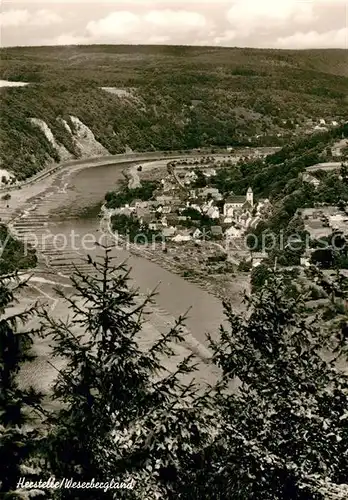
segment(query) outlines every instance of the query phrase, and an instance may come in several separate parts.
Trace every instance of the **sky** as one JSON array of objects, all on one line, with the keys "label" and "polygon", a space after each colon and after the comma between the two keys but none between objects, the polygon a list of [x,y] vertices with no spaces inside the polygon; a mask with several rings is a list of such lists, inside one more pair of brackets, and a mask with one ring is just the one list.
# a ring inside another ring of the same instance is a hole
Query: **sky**
[{"label": "sky", "polygon": [[59,0],[45,0],[1,0],[0,21],[0,42],[2,46],[61,45],[84,44],[144,44],[249,47],[291,49],[320,48],[348,48],[348,0],[175,0]]}]

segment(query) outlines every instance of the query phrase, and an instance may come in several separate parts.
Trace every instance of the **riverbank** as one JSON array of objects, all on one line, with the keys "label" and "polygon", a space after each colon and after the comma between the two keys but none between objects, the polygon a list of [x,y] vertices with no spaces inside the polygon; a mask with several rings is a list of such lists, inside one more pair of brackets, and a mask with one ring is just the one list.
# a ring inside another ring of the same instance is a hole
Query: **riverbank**
[{"label": "riverbank", "polygon": [[[174,324],[175,319],[189,310],[184,344],[177,347],[175,356],[167,367],[168,371],[174,371],[177,362],[194,352],[199,359],[199,372],[194,375],[203,383],[214,383],[217,377],[216,370],[209,362],[210,354],[206,341],[206,332],[216,336],[223,317],[221,303],[200,288],[146,259],[142,253],[133,258],[129,252],[115,252],[118,261],[129,259],[129,265],[132,269],[132,286],[139,287],[142,296],[162,283],[159,294],[155,302],[149,309],[149,315],[141,335],[141,344],[148,347]],[[122,178],[123,164],[110,164],[106,167],[88,168],[96,166],[95,162],[63,169],[46,178],[13,193],[7,215],[17,232],[16,238],[25,238],[28,234],[40,237],[42,233],[71,235],[71,229],[83,235],[97,232],[97,219],[93,217],[89,220],[78,218],[69,219],[68,215],[71,207],[86,208],[101,200],[105,194],[105,186],[111,186]],[[81,246],[80,252],[75,252],[70,248],[59,250],[53,248],[38,249],[38,254],[44,256],[40,260],[39,267],[33,270],[34,278],[42,278],[41,282],[36,280],[27,291],[21,294],[19,308],[32,305],[38,300],[47,304],[53,317],[64,320],[69,314],[67,306],[54,292],[54,288],[62,284],[69,285],[70,268],[73,264],[78,266],[86,253]],[[34,364],[24,368],[21,374],[22,381],[26,384],[33,382],[35,386],[47,393],[57,373],[51,365],[51,347],[48,339],[39,339],[34,347],[38,357]],[[64,262],[61,267],[53,267],[53,259],[55,264]],[[38,326],[35,321],[30,326]],[[129,165],[136,165],[132,160]]]},{"label": "riverbank", "polygon": [[279,147],[258,147],[253,148],[241,148],[231,152],[224,150],[212,153],[203,149],[196,150],[178,151],[133,152],[114,155],[101,156],[71,160],[59,163],[54,163],[31,177],[17,184],[0,187],[0,195],[11,194],[10,209],[17,201],[16,209],[26,202],[28,197],[36,196],[47,189],[54,183],[56,179],[67,174],[67,176],[80,170],[101,166],[110,165],[115,165],[124,163],[135,164],[160,161],[167,163],[167,161],[183,158],[200,158],[210,156],[221,158],[238,155],[252,155],[254,150],[266,154],[270,154],[280,149]]},{"label": "riverbank", "polygon": [[[188,243],[176,245],[162,245],[162,243],[154,245],[136,245],[119,238],[118,241],[123,247],[134,255],[145,258],[171,272],[200,287],[220,300],[230,302],[236,310],[243,310],[243,300],[244,294],[250,292],[250,274],[238,272],[236,268],[232,271],[221,273],[214,273],[213,269],[208,270],[203,268],[197,262],[193,262],[191,256],[199,252],[199,247],[195,247],[192,252]],[[153,162],[143,165],[139,176],[138,165],[133,165],[127,169],[127,177],[129,181],[129,186],[139,185],[142,179],[152,180],[152,174],[157,172],[157,177],[160,170],[167,169],[168,160]],[[112,210],[107,210],[103,205],[101,214],[102,220],[101,222],[102,230],[114,237],[111,225]],[[200,256],[196,256],[193,260],[198,261]]]},{"label": "riverbank", "polygon": [[[64,199],[69,199],[69,189],[73,188],[71,179],[84,171],[93,173],[95,168],[99,169],[105,162],[105,157],[97,160],[80,161],[67,165],[58,172],[54,172],[51,176],[45,178],[12,193],[10,204],[7,215],[10,220],[20,220],[26,212],[36,213],[38,208],[45,203],[48,208],[40,211],[40,218],[46,213],[48,227],[51,231],[50,212],[54,218],[57,211],[53,209],[55,203],[60,198],[67,217],[71,207],[77,203],[65,203]],[[208,275],[203,272],[195,272],[187,259],[175,260],[171,254],[165,254],[161,249],[139,248],[133,247],[122,247],[132,255],[149,261],[197,286],[220,300],[230,300],[235,308],[239,310],[241,306],[243,292],[248,289],[248,277],[244,275],[236,276],[228,274],[218,275]],[[154,161],[138,162],[131,161],[127,168],[130,178],[138,173],[138,165],[142,163],[142,173],[150,175],[152,171],[159,171],[167,167],[167,158]],[[47,259],[42,259],[41,264],[46,268],[49,263]],[[112,170],[114,163],[110,163],[109,157],[107,163]],[[46,203],[52,199],[52,205]],[[42,272],[41,268],[36,272]]]},{"label": "riverbank", "polygon": [[[112,229],[112,217],[115,210],[107,209],[104,204],[102,207],[100,221],[100,231],[104,234],[108,234],[117,247],[127,251],[137,257],[145,258],[149,261],[158,265],[164,269],[183,278],[193,284],[197,286],[222,301],[226,301],[231,303],[235,310],[239,311],[243,309],[243,298],[244,294],[249,292],[250,288],[250,278],[248,274],[237,272],[225,274],[208,274],[203,271],[199,271],[197,265],[194,266],[191,261],[187,256],[190,251],[187,243],[179,244],[180,250],[177,244],[170,248],[161,242],[154,245],[150,244],[146,245],[135,244],[120,235],[115,235]],[[181,255],[181,260],[177,255]]]}]

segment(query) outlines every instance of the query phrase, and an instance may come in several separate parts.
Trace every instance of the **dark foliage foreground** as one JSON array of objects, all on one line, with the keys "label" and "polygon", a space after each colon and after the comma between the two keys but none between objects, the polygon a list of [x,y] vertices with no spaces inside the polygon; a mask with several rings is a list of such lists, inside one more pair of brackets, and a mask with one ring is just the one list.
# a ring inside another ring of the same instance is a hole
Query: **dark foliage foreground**
[{"label": "dark foliage foreground", "polygon": [[[77,294],[61,298],[67,301],[71,310],[69,322],[53,318],[47,313],[41,313],[42,332],[20,333],[19,322],[25,321],[36,308],[23,315],[10,317],[4,312],[14,299],[13,279],[3,278],[1,282],[0,363],[0,450],[1,492],[8,498],[20,498],[21,493],[16,489],[18,477],[25,475],[31,478],[71,477],[78,481],[134,481],[135,488],[113,491],[64,489],[47,492],[41,498],[68,499],[122,498],[133,499],[165,498],[202,499],[323,499],[346,498],[348,489],[348,376],[338,368],[338,362],[347,359],[347,345],[344,337],[331,338],[320,326],[319,317],[309,320],[299,297],[289,298],[281,277],[271,276],[261,288],[247,299],[249,310],[246,318],[236,315],[229,305],[225,305],[229,328],[221,328],[218,341],[209,340],[213,363],[221,369],[221,379],[215,387],[203,388],[194,381],[196,359],[192,356],[179,362],[175,371],[166,371],[166,362],[175,355],[175,345],[184,341],[183,317],[148,348],[140,347],[142,327],[152,296],[144,301],[128,285],[129,271],[122,266],[113,266],[108,249],[104,260],[94,262],[95,276],[78,273],[72,279]],[[23,390],[16,384],[20,365],[30,357],[28,340],[38,333],[52,340],[53,355],[66,359],[65,367],[59,371],[52,395],[60,410],[50,413],[40,405],[40,396],[33,390]],[[27,420],[39,407],[41,422],[34,431]],[[231,392],[228,383],[239,380],[239,391]]]}]

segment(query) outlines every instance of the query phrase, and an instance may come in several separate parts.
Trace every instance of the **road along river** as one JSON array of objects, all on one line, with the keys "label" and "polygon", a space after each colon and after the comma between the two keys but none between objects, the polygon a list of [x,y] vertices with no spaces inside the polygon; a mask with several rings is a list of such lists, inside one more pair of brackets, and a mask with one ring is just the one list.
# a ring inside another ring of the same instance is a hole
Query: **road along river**
[{"label": "road along river", "polygon": [[[68,314],[65,303],[56,303],[52,289],[52,285],[44,280],[49,280],[67,285],[75,264],[87,272],[91,272],[91,267],[82,261],[87,253],[100,255],[101,251],[95,248],[93,242],[97,240],[107,242],[99,227],[98,210],[106,192],[115,189],[123,177],[123,170],[137,162],[120,163],[103,165],[84,164],[60,171],[38,185],[31,186],[20,192],[13,192],[10,207],[6,212],[12,232],[17,237],[36,246],[40,259],[40,267],[35,273],[32,291],[35,297],[35,290],[42,292],[43,297],[52,299],[54,306],[53,314],[62,318]],[[223,310],[219,300],[198,286],[164,269],[157,264],[141,257],[132,255],[128,252],[115,246],[112,252],[118,262],[126,261],[132,270],[131,276],[141,293],[145,294],[157,287],[158,293],[152,315],[148,323],[144,328],[143,342],[148,345],[176,319],[190,309],[186,324],[188,329],[186,345],[179,348],[178,355],[181,358],[193,350],[202,361],[200,377],[210,382],[215,378],[216,370],[206,364],[209,357],[209,352],[206,347],[206,332],[217,336],[219,326],[223,320]],[[35,367],[23,373],[25,379],[35,383],[39,379],[41,389],[48,388],[55,374],[47,363],[50,357],[49,349],[44,340],[36,347],[40,357]],[[22,306],[33,300],[30,294],[23,298]],[[162,161],[164,168],[166,162]]]},{"label": "road along river", "polygon": [[[61,319],[67,317],[69,311],[63,301],[57,301],[53,288],[56,283],[66,286],[67,293],[73,293],[69,278],[76,265],[85,272],[92,272],[93,268],[84,261],[88,253],[94,256],[102,252],[93,245],[96,240],[106,244],[105,235],[101,230],[98,216],[101,204],[107,191],[115,190],[124,176],[122,171],[136,164],[153,161],[153,168],[166,167],[168,160],[182,157],[186,158],[191,155],[154,153],[142,155],[111,157],[72,162],[35,181],[22,186],[21,190],[11,190],[11,199],[0,207],[0,216],[3,223],[7,223],[14,236],[27,243],[33,244],[38,251],[39,265],[34,274],[29,291],[21,298],[20,309],[32,304],[38,296],[51,306],[51,314]],[[187,327],[184,345],[177,346],[175,358],[168,363],[168,370],[174,370],[177,362],[192,352],[196,353],[200,361],[197,379],[210,382],[215,380],[219,371],[209,363],[210,352],[207,348],[206,332],[217,338],[219,326],[224,320],[221,302],[202,288],[163,268],[154,262],[114,246],[113,253],[118,262],[126,261],[131,270],[131,278],[142,294],[146,294],[157,287],[157,294],[151,316],[145,325],[139,341],[145,347],[152,344],[158,336],[169,328],[179,316],[189,311],[186,323]],[[38,358],[35,363],[22,370],[23,380],[37,386],[43,391],[48,390],[57,373],[48,362],[52,362],[49,342],[45,339],[37,342],[35,346]],[[278,148],[269,148],[265,151],[268,155]],[[59,369],[59,361],[55,360],[55,366]],[[35,326],[35,321],[29,326]]]},{"label": "road along river", "polygon": [[[81,260],[86,253],[97,254],[93,244],[93,240],[104,240],[99,228],[98,209],[107,191],[117,188],[118,183],[124,178],[122,173],[127,164],[119,164],[82,169],[61,176],[53,187],[29,200],[23,214],[12,223],[13,233],[29,242],[33,241],[51,269],[61,274],[70,276],[74,264],[81,265]],[[126,260],[132,269],[132,277],[143,294],[159,286],[158,305],[174,316],[178,316],[191,307],[188,325],[198,340],[204,340],[206,331],[210,331],[219,324],[222,317],[220,302],[202,289],[180,277],[143,258],[132,256],[129,252],[115,248],[114,254],[120,262]],[[89,266],[81,266],[87,270]],[[89,239],[91,244],[85,244]]]}]

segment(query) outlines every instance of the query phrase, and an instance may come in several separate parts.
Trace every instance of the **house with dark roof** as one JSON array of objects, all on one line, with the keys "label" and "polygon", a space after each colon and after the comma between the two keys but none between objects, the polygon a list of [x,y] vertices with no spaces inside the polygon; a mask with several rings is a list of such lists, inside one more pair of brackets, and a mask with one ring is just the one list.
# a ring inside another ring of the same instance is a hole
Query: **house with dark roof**
[{"label": "house with dark roof", "polygon": [[212,235],[212,236],[217,237],[222,237],[223,233],[223,230],[221,226],[211,226],[210,230]]},{"label": "house with dark roof", "polygon": [[206,187],[198,190],[199,196],[203,198],[207,198],[209,196],[217,200],[221,200],[222,198],[222,196],[217,188],[207,187]]}]

